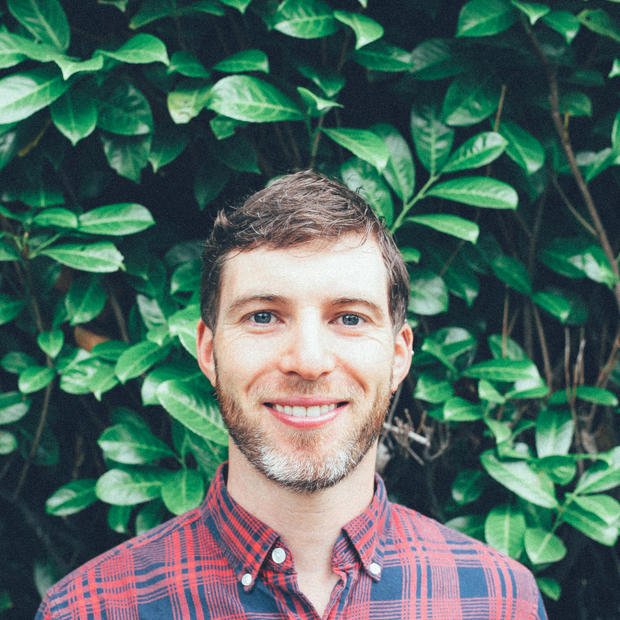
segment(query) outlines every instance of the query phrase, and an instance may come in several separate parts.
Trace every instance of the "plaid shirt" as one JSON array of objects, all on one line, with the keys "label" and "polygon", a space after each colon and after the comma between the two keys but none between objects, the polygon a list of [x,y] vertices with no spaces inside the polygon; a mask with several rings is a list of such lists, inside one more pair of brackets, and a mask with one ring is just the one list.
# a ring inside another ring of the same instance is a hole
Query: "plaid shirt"
[{"label": "plaid shirt", "polygon": [[[221,620],[319,619],[317,612],[298,588],[292,554],[276,532],[240,507],[226,492],[225,471],[222,467],[213,481],[203,505],[113,549],[83,565],[50,589],[39,609],[36,620],[216,619]],[[382,480],[377,475],[375,496],[367,509],[344,527],[333,549],[332,566],[339,579],[323,616],[327,619],[375,619],[390,620],[416,618],[449,620],[466,619],[546,619],[539,591],[530,572],[515,561],[412,510],[389,502]]]}]

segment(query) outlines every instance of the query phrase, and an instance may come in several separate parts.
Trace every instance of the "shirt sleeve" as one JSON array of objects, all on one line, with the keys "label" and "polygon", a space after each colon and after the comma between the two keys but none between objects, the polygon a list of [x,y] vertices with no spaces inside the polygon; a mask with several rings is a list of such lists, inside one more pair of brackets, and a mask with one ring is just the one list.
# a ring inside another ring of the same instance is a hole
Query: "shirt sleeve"
[{"label": "shirt sleeve", "polygon": [[548,620],[542,597],[540,590],[538,590],[538,605],[537,614],[535,620]]},{"label": "shirt sleeve", "polygon": [[51,612],[49,608],[47,597],[46,596],[41,603],[36,613],[35,620],[52,620]]}]

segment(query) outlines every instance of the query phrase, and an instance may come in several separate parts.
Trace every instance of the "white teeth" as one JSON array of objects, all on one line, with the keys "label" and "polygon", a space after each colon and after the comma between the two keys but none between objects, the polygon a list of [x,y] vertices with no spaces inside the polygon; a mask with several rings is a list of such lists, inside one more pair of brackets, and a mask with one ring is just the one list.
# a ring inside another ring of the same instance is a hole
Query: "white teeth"
[{"label": "white teeth", "polygon": [[328,405],[319,405],[307,407],[275,404],[274,403],[273,408],[282,413],[296,417],[318,417],[335,409],[338,405],[336,402]]}]

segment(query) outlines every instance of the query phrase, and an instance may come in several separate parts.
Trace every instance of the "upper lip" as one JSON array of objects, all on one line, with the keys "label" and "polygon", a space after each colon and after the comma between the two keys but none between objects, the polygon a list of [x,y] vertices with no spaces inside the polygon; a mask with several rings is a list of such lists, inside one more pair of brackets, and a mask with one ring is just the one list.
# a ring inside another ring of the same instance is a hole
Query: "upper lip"
[{"label": "upper lip", "polygon": [[337,397],[313,397],[309,396],[305,397],[301,396],[293,396],[291,397],[271,399],[264,402],[266,404],[275,404],[283,406],[299,406],[306,407],[319,406],[343,403],[347,402]]}]

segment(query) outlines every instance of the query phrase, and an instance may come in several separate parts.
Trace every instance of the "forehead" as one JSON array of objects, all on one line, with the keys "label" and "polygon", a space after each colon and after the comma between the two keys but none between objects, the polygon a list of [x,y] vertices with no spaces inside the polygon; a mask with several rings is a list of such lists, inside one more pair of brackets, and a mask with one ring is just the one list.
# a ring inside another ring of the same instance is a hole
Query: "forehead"
[{"label": "forehead", "polygon": [[387,272],[379,246],[373,238],[363,239],[357,235],[347,235],[336,241],[313,241],[285,248],[275,248],[263,247],[231,254],[224,263],[220,281],[220,309],[224,310],[240,296],[254,295],[277,295],[282,297],[303,299],[355,298],[367,298],[374,303],[388,308],[388,281]]}]

